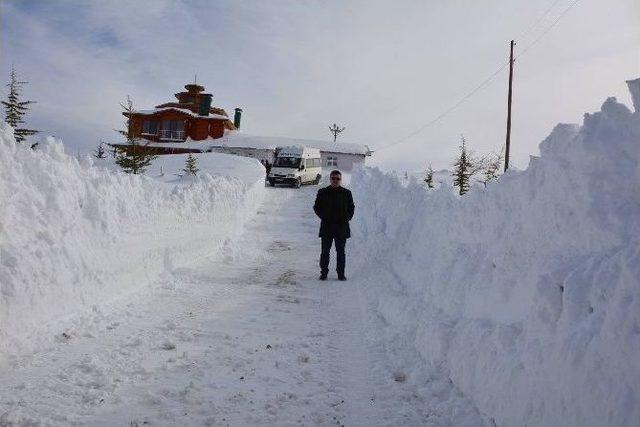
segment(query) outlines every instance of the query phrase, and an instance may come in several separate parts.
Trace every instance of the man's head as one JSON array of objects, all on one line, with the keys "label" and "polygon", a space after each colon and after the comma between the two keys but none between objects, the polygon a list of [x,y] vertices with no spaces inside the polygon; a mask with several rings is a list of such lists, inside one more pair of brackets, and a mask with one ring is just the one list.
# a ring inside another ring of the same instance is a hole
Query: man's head
[{"label": "man's head", "polygon": [[332,187],[336,187],[340,186],[341,180],[341,172],[337,170],[333,170],[330,174],[330,183]]}]

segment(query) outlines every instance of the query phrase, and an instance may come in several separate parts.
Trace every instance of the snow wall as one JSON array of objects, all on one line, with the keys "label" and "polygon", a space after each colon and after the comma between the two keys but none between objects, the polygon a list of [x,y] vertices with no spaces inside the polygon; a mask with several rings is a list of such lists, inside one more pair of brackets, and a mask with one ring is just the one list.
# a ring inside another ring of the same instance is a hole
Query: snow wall
[{"label": "snow wall", "polygon": [[89,312],[117,299],[154,282],[162,273],[188,264],[200,258],[216,254],[225,243],[256,210],[264,195],[264,168],[254,159],[229,156],[225,162],[236,162],[245,179],[204,174],[196,180],[185,180],[184,184],[170,184],[146,177],[115,173],[93,166],[90,159],[80,162],[64,153],[61,144],[50,139],[37,151],[15,144],[11,128],[0,124],[0,192],[0,357],[34,349],[53,335],[62,333],[60,322],[82,312]]},{"label": "snow wall", "polygon": [[[406,188],[395,178],[370,168],[351,178],[357,208],[352,252],[361,254],[356,271],[365,278],[362,286],[372,324],[370,338],[393,355],[398,370],[404,370],[417,387],[428,380],[429,367],[444,366],[456,387],[474,400],[479,410],[502,426],[640,426],[640,115],[610,97],[599,112],[585,115],[583,126],[559,124],[540,145],[541,157],[533,157],[526,171],[508,173],[485,189],[477,188],[462,198],[444,186],[431,192],[414,183]],[[632,89],[635,106],[640,105],[640,79]]]}]

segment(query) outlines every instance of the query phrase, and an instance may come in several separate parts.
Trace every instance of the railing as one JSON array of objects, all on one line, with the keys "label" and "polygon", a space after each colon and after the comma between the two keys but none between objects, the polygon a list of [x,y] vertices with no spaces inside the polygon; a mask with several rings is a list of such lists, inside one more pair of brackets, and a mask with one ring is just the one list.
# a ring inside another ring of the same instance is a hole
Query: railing
[{"label": "railing", "polygon": [[160,130],[159,132],[159,136],[161,140],[182,141],[186,140],[185,139],[185,131],[169,130]]}]

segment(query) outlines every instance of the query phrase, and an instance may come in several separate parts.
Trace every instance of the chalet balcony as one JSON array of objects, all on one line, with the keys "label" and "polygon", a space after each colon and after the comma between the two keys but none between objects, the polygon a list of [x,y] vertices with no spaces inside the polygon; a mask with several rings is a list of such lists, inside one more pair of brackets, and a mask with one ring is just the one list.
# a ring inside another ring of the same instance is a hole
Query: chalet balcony
[{"label": "chalet balcony", "polygon": [[185,131],[171,130],[159,130],[159,139],[162,141],[179,141],[181,142],[185,140]]}]

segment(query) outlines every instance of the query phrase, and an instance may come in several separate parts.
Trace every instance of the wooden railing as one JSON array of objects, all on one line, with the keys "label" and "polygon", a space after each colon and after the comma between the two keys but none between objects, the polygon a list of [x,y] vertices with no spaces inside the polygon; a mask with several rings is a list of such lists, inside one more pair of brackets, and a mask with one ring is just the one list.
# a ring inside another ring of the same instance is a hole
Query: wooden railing
[{"label": "wooden railing", "polygon": [[185,131],[169,130],[164,130],[160,129],[159,134],[160,140],[182,141],[186,140],[185,139]]}]

